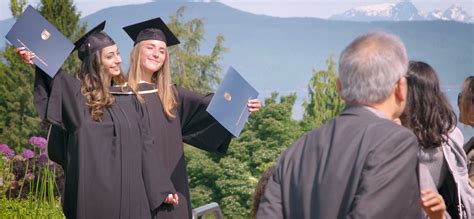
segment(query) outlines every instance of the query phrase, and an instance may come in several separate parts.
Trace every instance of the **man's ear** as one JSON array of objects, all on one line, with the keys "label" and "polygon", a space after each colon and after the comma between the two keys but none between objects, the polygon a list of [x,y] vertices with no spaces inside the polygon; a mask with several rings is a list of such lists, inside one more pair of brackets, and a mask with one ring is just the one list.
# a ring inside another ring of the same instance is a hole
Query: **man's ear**
[{"label": "man's ear", "polygon": [[401,102],[405,102],[407,98],[408,86],[407,81],[405,77],[403,77],[398,80],[394,89],[394,93],[397,100]]}]

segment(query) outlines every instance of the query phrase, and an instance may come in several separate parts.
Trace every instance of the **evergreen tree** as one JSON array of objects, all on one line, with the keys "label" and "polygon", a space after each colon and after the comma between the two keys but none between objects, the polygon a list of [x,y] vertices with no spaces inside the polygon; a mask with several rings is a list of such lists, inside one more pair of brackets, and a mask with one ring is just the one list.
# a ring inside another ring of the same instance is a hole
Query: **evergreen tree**
[{"label": "evergreen tree", "polygon": [[173,78],[173,81],[179,85],[200,93],[212,91],[214,86],[220,83],[220,79],[219,75],[222,70],[217,61],[221,59],[223,51],[224,52],[228,50],[222,45],[225,39],[223,35],[217,36],[215,44],[210,54],[206,55],[199,54],[200,50],[200,43],[202,42],[204,33],[204,23],[203,19],[197,18],[191,20],[183,23],[182,18],[187,7],[183,7],[179,8],[174,16],[170,16],[170,21],[168,25],[175,35],[180,39],[181,43],[177,46],[170,48],[171,64],[171,70]]},{"label": "evergreen tree", "polygon": [[[0,54],[0,85],[0,143],[6,143],[19,152],[26,144],[29,137],[40,134],[44,136],[47,130],[40,129],[40,119],[37,115],[33,102],[33,94],[34,72],[33,67],[22,63],[15,52],[15,48],[7,44],[4,49]],[[85,26],[79,23],[80,14],[77,11],[71,0],[42,0],[37,10],[67,37],[72,41],[85,32]],[[10,0],[10,8],[15,18],[19,17],[25,8],[26,4],[26,0]],[[63,68],[71,72],[75,70],[77,66],[77,59],[74,54],[65,64]]]},{"label": "evergreen tree", "polygon": [[303,105],[305,109],[301,124],[304,130],[308,131],[314,128],[322,125],[340,113],[344,107],[344,103],[338,94],[337,87],[337,76],[335,68],[335,64],[331,56],[326,60],[327,70],[322,70],[318,71],[313,68],[313,75],[309,83],[308,87],[309,99],[304,101]]}]

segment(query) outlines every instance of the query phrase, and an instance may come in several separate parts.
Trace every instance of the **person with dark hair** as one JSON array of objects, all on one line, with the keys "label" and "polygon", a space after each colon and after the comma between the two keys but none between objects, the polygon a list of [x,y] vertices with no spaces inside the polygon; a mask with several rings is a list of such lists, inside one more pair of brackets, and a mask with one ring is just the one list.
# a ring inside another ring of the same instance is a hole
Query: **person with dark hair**
[{"label": "person with dark hair", "polygon": [[261,198],[263,195],[265,191],[265,189],[269,179],[271,178],[275,170],[275,166],[270,166],[272,167],[267,168],[263,173],[257,184],[257,185],[253,194],[252,207],[250,215],[251,215],[251,218],[256,218],[257,211],[260,203]]},{"label": "person with dark hair", "polygon": [[275,172],[269,180],[257,212],[257,218],[295,218],[299,219],[310,218],[421,218],[419,181],[418,176],[417,140],[411,131],[392,121],[401,115],[405,107],[407,87],[405,75],[407,71],[408,61],[405,46],[397,36],[383,32],[371,32],[358,37],[349,44],[340,55],[338,87],[340,95],[345,102],[347,107],[339,115],[322,126],[311,131],[300,138],[280,156]]},{"label": "person with dark hair", "polygon": [[[134,95],[115,95],[111,93],[121,93],[127,88],[123,87],[125,80],[120,67],[122,61],[117,45],[103,30],[105,26],[105,20],[74,43],[82,64],[74,78],[61,69],[53,79],[37,67],[34,94],[36,108],[40,117],[53,125],[53,138],[48,146],[48,153],[61,163],[65,173],[65,186],[63,196],[63,212],[67,218],[151,218],[150,195],[160,196],[151,198],[174,204],[178,201],[173,197],[174,189],[159,159],[149,157],[153,150],[151,139],[148,135],[148,127],[144,126],[142,107]],[[32,64],[33,54],[20,47],[17,51],[25,63]],[[160,194],[151,193],[146,189],[149,184],[160,187]],[[156,175],[162,176],[157,180]]]},{"label": "person with dark hair", "polygon": [[[473,218],[474,193],[468,183],[467,168],[467,159],[462,147],[463,143],[463,136],[460,130],[456,127],[457,121],[456,116],[447,99],[441,90],[437,74],[433,68],[427,63],[416,61],[410,61],[407,76],[408,88],[407,105],[403,113],[400,118],[402,125],[410,129],[417,136],[419,149],[418,153],[420,165],[424,167],[427,171],[426,173],[420,168],[420,175],[425,174],[431,176],[422,178],[421,185],[425,184],[430,184],[434,185],[432,190],[439,193],[444,200],[446,208],[446,214],[453,218]],[[429,209],[422,205],[430,218],[434,218]],[[440,210],[438,213],[443,213],[444,209]]]},{"label": "person with dark hair", "polygon": [[[179,44],[179,40],[166,25],[160,17],[130,25],[123,28],[134,42],[130,57],[130,64],[128,74],[128,84],[144,103],[145,114],[148,118],[151,135],[154,139],[157,150],[154,156],[158,159],[163,159],[166,169],[177,192],[179,199],[179,205],[163,205],[159,207],[153,216],[159,218],[172,218],[183,219],[192,218],[190,197],[186,167],[186,163],[183,148],[183,142],[207,151],[222,154],[226,154],[232,135],[209,114],[206,110],[214,94],[198,94],[171,83],[170,59],[168,47]],[[260,104],[258,99],[249,100],[248,106],[250,113],[259,110]]]},{"label": "person with dark hair", "polygon": [[[462,89],[458,96],[458,105],[460,112],[459,121],[467,126],[474,127],[474,76],[470,76],[464,81]],[[468,168],[471,187],[474,187],[474,136],[472,136],[468,142],[464,145],[464,149],[467,155],[468,159]]]}]

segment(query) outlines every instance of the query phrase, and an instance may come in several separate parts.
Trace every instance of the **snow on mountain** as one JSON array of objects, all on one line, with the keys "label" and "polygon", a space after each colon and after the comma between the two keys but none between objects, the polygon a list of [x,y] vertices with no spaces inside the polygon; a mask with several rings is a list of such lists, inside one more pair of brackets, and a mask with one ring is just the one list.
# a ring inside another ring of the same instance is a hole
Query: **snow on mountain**
[{"label": "snow on mountain", "polygon": [[397,3],[390,3],[378,4],[356,7],[342,13],[331,16],[329,19],[334,20],[364,21],[401,21],[424,20],[449,20],[461,22],[474,22],[474,17],[471,16],[458,5],[456,3],[444,11],[437,10],[427,13],[419,11],[409,0],[403,0]]},{"label": "snow on mountain", "polygon": [[458,5],[456,3],[449,8],[445,10],[442,16],[442,18],[446,19],[447,20],[452,20],[462,22],[472,22],[473,17],[472,17]]},{"label": "snow on mountain", "polygon": [[329,19],[336,20],[341,20],[364,21],[370,21],[387,20],[391,21],[414,20],[419,20],[423,19],[420,14],[417,8],[409,1],[402,1],[398,3],[387,3],[356,7],[349,10],[341,14],[331,16]]}]

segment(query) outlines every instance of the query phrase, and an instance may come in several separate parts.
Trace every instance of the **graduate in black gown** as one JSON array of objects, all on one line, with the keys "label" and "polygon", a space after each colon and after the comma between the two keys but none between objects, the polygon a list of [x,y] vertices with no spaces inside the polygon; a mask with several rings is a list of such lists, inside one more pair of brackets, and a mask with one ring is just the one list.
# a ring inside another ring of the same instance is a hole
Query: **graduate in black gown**
[{"label": "graduate in black gown", "polygon": [[[158,149],[155,159],[164,159],[166,168],[179,197],[179,204],[175,206],[171,205],[163,205],[158,208],[155,216],[159,218],[191,218],[191,207],[185,159],[183,151],[183,142],[204,150],[221,154],[225,154],[231,139],[232,135],[211,116],[207,113],[206,109],[212,98],[213,94],[198,94],[172,84],[169,63],[168,46],[176,45],[180,42],[159,17],[125,27],[124,29],[134,41],[134,45],[131,55],[131,61],[128,73],[128,84],[136,92],[142,92],[139,96],[145,103],[145,113],[148,117],[150,132]],[[253,99],[248,102],[249,111],[253,112],[259,110],[260,104],[259,99]]]},{"label": "graduate in black gown", "polygon": [[[152,212],[149,201],[174,203],[167,195],[175,192],[168,175],[164,171],[162,162],[156,158],[150,159],[146,157],[156,148],[150,147],[153,143],[147,132],[148,128],[143,121],[144,115],[142,107],[134,95],[120,95],[126,88],[109,86],[113,83],[120,85],[125,83],[120,67],[121,59],[116,44],[103,30],[105,21],[77,41],[75,45],[82,63],[80,69],[74,78],[62,70],[52,79],[36,67],[35,91],[34,89],[35,104],[39,115],[53,125],[48,148],[50,156],[61,164],[65,173],[65,186],[63,198],[63,212],[67,218],[151,218]],[[152,193],[147,193],[149,185],[158,186]],[[26,55],[20,49],[19,54]],[[150,199],[150,195],[158,196]],[[112,93],[119,93],[114,97]]]}]

